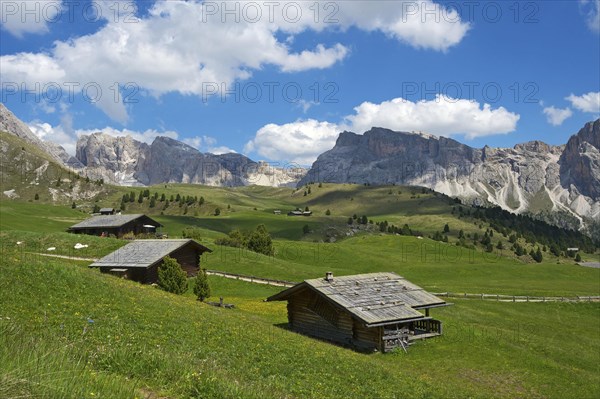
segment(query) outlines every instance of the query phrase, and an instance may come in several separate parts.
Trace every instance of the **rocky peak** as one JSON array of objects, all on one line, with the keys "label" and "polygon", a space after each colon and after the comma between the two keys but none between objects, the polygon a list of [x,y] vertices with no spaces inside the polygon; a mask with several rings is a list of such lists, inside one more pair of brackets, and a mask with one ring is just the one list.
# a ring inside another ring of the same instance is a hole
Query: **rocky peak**
[{"label": "rocky peak", "polygon": [[[29,128],[26,124],[19,119],[2,103],[0,103],[0,131],[4,131],[14,135],[39,148],[46,153],[53,159],[60,164],[64,164],[61,158],[60,150],[53,146],[49,146],[37,137]],[[64,151],[65,148],[60,147]]]},{"label": "rocky peak", "polygon": [[579,193],[591,197],[596,201],[600,201],[600,119],[587,123],[577,134],[571,137],[567,143],[559,161],[560,165],[561,183],[565,186],[573,185]]}]

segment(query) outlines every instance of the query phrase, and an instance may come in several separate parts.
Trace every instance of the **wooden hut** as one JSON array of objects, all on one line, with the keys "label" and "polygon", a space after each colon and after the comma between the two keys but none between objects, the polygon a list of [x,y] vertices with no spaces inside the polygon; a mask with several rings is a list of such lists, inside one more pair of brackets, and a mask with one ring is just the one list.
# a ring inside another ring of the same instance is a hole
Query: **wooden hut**
[{"label": "wooden hut", "polygon": [[114,215],[116,212],[114,208],[101,208],[99,211],[100,215]]},{"label": "wooden hut", "polygon": [[142,214],[133,214],[125,215],[121,214],[113,215],[100,215],[94,216],[70,227],[68,231],[72,233],[94,235],[108,235],[112,234],[120,238],[127,233],[139,234],[144,233],[154,233],[158,227],[162,227],[162,224],[147,216]]},{"label": "wooden hut", "polygon": [[149,239],[147,240],[135,240],[90,265],[89,268],[98,268],[104,273],[109,273],[143,283],[155,283],[158,279],[158,268],[166,256],[176,259],[188,276],[195,276],[199,269],[200,257],[204,252],[213,252],[208,248],[191,239]]},{"label": "wooden hut", "polygon": [[407,348],[409,344],[413,340],[442,335],[442,322],[429,317],[429,309],[448,305],[445,301],[429,293],[395,273],[377,273],[353,275],[334,278],[332,273],[327,273],[325,278],[307,280],[268,298],[267,301],[288,301],[288,319],[290,327],[294,330],[304,334],[365,350],[378,350],[385,352],[397,347]]}]

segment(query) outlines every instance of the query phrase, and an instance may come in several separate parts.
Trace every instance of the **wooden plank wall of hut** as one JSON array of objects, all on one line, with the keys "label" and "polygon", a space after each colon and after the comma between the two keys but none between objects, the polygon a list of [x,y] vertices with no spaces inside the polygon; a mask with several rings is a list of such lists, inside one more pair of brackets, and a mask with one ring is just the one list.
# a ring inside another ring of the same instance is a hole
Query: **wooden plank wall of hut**
[{"label": "wooden plank wall of hut", "polygon": [[183,248],[182,248],[172,255],[178,262],[189,277],[197,275],[199,267],[199,260],[200,254],[195,248],[189,245]]},{"label": "wooden plank wall of hut", "polygon": [[382,332],[380,327],[373,327],[369,328],[365,326],[360,321],[354,320],[353,327],[353,343],[356,347],[364,349],[380,349],[381,345],[381,336]]},{"label": "wooden plank wall of hut", "polygon": [[330,309],[327,309],[327,312],[333,311],[337,313],[336,320],[329,321],[325,319],[313,310],[310,309],[311,305],[311,301],[315,301],[315,294],[308,291],[296,295],[289,299],[288,308],[289,320],[292,328],[297,331],[304,334],[345,344],[350,344],[352,341],[352,320],[347,313],[341,312],[329,305]]}]

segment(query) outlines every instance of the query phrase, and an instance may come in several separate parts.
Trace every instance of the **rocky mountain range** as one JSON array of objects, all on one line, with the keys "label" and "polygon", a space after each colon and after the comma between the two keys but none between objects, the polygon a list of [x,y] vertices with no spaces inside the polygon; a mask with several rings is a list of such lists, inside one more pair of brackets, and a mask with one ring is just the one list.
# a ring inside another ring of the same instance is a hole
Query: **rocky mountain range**
[{"label": "rocky mountain range", "polygon": [[76,146],[76,156],[69,155],[61,145],[41,140],[21,121],[0,102],[0,130],[9,132],[43,150],[56,162],[95,180],[100,179],[113,184],[131,186],[143,186],[164,183],[180,183],[201,184],[215,186],[233,186],[258,185],[279,187],[284,186],[294,187],[300,178],[306,173],[305,169],[298,167],[282,167],[264,162],[256,162],[243,155],[235,153],[219,154],[203,153],[184,143],[168,137],[159,136],[150,144],[138,141],[129,136],[117,137],[101,133],[79,136]]},{"label": "rocky mountain range", "polygon": [[312,182],[391,184],[423,186],[476,205],[496,205],[515,213],[528,213],[564,227],[586,228],[600,220],[600,119],[587,124],[564,145],[554,146],[537,141],[519,144],[512,148],[473,148],[452,139],[419,133],[398,132],[382,128],[374,128],[362,134],[344,131],[338,138],[334,148],[320,155],[306,176],[300,181],[300,185]]},{"label": "rocky mountain range", "polygon": [[219,154],[203,153],[184,143],[168,137],[159,136],[150,144],[143,143],[130,137],[115,137],[100,133],[81,136],[77,143],[75,158],[84,166],[86,174],[92,178],[102,178],[107,181],[123,185],[151,185],[165,183],[179,183],[200,184],[214,186],[244,186],[253,184],[271,186],[295,186],[298,180],[307,172],[303,169],[286,169],[261,162],[256,162],[243,155],[235,153]]},{"label": "rocky mountain range", "polygon": [[312,182],[390,184],[422,186],[475,205],[495,205],[515,213],[530,214],[559,226],[600,232],[600,119],[588,123],[564,145],[554,146],[538,141],[517,144],[512,148],[474,148],[452,139],[420,133],[399,132],[376,127],[362,134],[344,131],[340,134],[334,147],[319,156],[308,172],[301,168],[284,168],[261,162],[256,162],[240,154],[233,153],[218,155],[202,152],[182,142],[166,137],[157,137],[150,145],[128,137],[116,137],[100,133],[82,136],[78,139],[75,156],[69,155],[61,146],[39,140],[28,128],[0,103],[0,130],[5,130],[43,149],[57,162],[92,178],[120,185],[139,186],[167,183],[184,183],[223,186],[263,185],[270,186],[300,186]]}]

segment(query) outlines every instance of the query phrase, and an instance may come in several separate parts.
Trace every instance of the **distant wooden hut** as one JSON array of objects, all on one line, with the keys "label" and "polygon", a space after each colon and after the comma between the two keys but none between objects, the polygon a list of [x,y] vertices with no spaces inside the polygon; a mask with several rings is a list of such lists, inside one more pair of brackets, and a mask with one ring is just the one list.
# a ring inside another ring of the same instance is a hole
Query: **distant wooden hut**
[{"label": "distant wooden hut", "polygon": [[191,239],[149,239],[147,240],[135,240],[90,265],[89,268],[98,268],[104,273],[109,273],[143,283],[155,283],[158,279],[158,267],[162,264],[164,257],[168,256],[176,259],[188,276],[196,275],[199,269],[200,257],[204,252],[213,252],[208,248]]},{"label": "distant wooden hut", "polygon": [[307,280],[268,298],[267,301],[288,301],[288,319],[290,327],[298,332],[364,350],[378,350],[385,352],[397,347],[406,348],[412,340],[442,335],[442,322],[429,317],[429,309],[448,305],[445,301],[429,293],[395,273],[381,273],[363,274],[333,278],[332,273],[327,273],[325,278]]},{"label": "distant wooden hut", "polygon": [[147,216],[142,214],[132,214],[126,215],[121,214],[117,215],[97,215],[72,226],[67,231],[78,234],[99,235],[113,235],[120,237],[127,233],[139,234],[144,233],[154,233],[158,227],[162,227],[162,224]]},{"label": "distant wooden hut", "polygon": [[115,209],[113,208],[101,208],[99,211],[100,215],[114,215],[115,213]]}]

